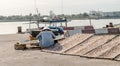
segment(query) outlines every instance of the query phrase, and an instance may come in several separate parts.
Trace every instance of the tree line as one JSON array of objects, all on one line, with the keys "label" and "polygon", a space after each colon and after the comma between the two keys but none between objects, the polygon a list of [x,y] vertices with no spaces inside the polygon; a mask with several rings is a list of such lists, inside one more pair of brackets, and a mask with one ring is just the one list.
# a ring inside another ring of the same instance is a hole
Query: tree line
[{"label": "tree line", "polygon": [[[20,21],[30,21],[30,20],[34,21],[40,19],[38,18],[49,17],[49,15],[42,15],[42,16],[39,14],[31,14],[31,13],[27,15],[18,15],[4,16],[0,16],[0,20],[1,22],[5,22],[9,21],[7,22]],[[73,20],[86,19],[111,19],[120,18],[120,16],[108,16],[94,15],[89,15],[91,14],[84,12],[86,13],[75,14],[67,15],[63,14],[57,15],[55,16],[62,17],[63,16],[67,18],[68,19]]]},{"label": "tree line", "polygon": [[[2,16],[1,14],[0,19],[0,21],[26,21],[35,20],[39,18],[37,17],[41,18],[44,17],[48,17],[48,15],[45,15],[39,16],[35,14],[30,14],[26,15],[16,15],[6,16]],[[72,19],[70,20],[79,19],[84,19],[89,18],[89,14],[87,13],[82,13],[78,14],[74,14],[68,15],[64,15],[67,19]],[[62,15],[55,15],[59,17],[63,16],[63,13]]]}]

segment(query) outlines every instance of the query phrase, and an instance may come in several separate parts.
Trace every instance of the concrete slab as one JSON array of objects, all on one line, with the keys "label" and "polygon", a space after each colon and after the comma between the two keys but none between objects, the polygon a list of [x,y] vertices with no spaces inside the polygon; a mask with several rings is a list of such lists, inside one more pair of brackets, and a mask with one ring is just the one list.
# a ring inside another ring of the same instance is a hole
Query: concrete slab
[{"label": "concrete slab", "polygon": [[[41,52],[41,50],[27,50],[23,51],[21,50],[17,51],[19,50],[14,50],[14,43],[16,43],[16,42],[24,39],[28,39],[27,35],[28,36],[29,35],[21,34],[13,34],[11,35],[0,35],[0,66],[80,66],[78,65],[85,66],[119,66],[120,64],[119,62],[109,60],[91,59],[83,58],[76,56],[74,56],[62,55],[49,53]],[[10,38],[5,38],[8,37]]]},{"label": "concrete slab", "polygon": [[95,29],[95,34],[107,34],[108,33],[108,29],[107,28],[103,28],[101,29]]}]

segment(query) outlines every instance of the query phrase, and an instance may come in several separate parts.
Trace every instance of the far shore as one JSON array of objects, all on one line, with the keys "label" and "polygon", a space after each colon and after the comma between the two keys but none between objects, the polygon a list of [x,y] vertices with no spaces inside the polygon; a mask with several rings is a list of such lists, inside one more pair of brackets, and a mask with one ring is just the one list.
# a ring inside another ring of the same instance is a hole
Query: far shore
[{"label": "far shore", "polygon": [[0,22],[28,22],[28,20],[0,20]]},{"label": "far shore", "polygon": [[[29,22],[29,20],[0,20],[0,22]],[[70,20],[90,20],[89,18],[74,18],[72,19],[67,19]],[[94,19],[92,18],[91,20],[96,20],[107,19],[120,19],[120,18],[106,18]],[[31,20],[34,21],[36,20]]]}]

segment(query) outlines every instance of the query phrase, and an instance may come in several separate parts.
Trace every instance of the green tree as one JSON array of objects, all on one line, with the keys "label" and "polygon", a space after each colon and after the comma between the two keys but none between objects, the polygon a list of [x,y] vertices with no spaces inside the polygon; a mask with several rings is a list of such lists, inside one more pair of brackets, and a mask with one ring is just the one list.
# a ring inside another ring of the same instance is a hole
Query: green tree
[{"label": "green tree", "polygon": [[89,14],[87,13],[83,13],[83,17],[87,18],[88,16],[89,18]]}]

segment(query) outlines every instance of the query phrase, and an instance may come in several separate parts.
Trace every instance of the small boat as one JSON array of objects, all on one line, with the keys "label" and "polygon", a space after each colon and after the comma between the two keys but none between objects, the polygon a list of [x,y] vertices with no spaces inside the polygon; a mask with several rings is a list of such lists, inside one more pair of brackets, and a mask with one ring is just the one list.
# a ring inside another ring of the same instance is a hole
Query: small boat
[{"label": "small boat", "polygon": [[49,18],[51,17],[42,17],[44,18],[40,19],[40,22],[45,22],[54,23],[67,22],[67,21],[66,17],[58,18],[60,17]]},{"label": "small boat", "polygon": [[49,21],[42,21],[45,22],[55,23],[60,22],[66,22],[68,20],[51,20]]}]

